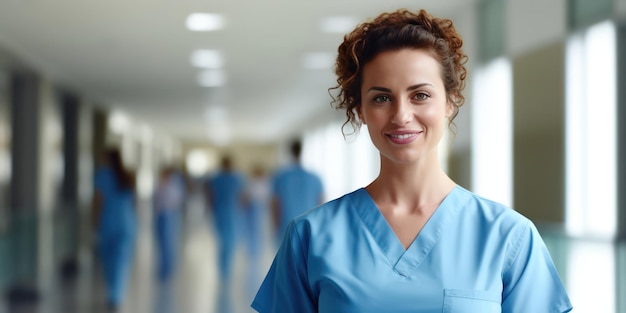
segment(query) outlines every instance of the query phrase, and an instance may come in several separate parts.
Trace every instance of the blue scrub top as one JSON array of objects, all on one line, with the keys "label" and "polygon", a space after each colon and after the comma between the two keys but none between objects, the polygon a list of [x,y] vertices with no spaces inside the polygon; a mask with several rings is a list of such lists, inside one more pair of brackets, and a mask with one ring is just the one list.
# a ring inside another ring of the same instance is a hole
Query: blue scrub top
[{"label": "blue scrub top", "polygon": [[101,208],[98,229],[98,235],[100,240],[121,240],[124,238],[133,237],[136,231],[136,215],[134,205],[135,200],[133,191],[130,189],[119,188],[115,172],[110,167],[102,167],[96,171],[94,179],[95,188],[101,193],[103,203]]},{"label": "blue scrub top", "polygon": [[281,213],[281,225],[279,225],[279,238],[283,234],[286,229],[289,222],[307,210],[316,206],[322,201],[323,191],[321,179],[313,173],[306,170],[299,164],[295,164],[280,171],[273,177],[272,184],[272,194],[277,198],[280,205]]},{"label": "blue scrub top", "polygon": [[457,185],[446,197],[406,251],[366,190],[362,188],[307,212],[290,223],[284,240],[251,307],[260,312],[325,312],[395,313],[424,312],[485,313],[502,312],[569,312],[572,306],[543,241],[532,222],[512,209],[478,196]]}]

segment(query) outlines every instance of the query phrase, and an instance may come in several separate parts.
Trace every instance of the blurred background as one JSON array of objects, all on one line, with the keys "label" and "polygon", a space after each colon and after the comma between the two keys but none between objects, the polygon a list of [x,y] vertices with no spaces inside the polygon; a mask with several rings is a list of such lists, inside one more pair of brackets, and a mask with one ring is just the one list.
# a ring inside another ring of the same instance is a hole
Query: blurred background
[{"label": "blurred background", "polygon": [[[93,217],[96,175],[107,150],[119,149],[125,167],[135,174],[136,226],[124,298],[118,312],[225,312],[222,301],[231,302],[231,312],[251,312],[249,304],[277,249],[267,208],[257,217],[256,254],[250,254],[249,225],[239,221],[233,245],[232,274],[229,282],[219,281],[219,254],[214,219],[203,193],[207,178],[217,172],[222,156],[231,156],[234,168],[246,179],[258,168],[266,177],[293,161],[288,154],[290,140],[302,138],[302,165],[322,177],[325,201],[366,185],[378,173],[378,157],[365,131],[344,137],[341,132],[345,114],[332,108],[328,88],[334,87],[333,61],[344,34],[361,22],[387,10],[425,8],[435,15],[452,19],[463,37],[469,72],[465,103],[455,121],[456,129],[441,146],[441,157],[450,176],[462,186],[512,207],[535,222],[546,242],[577,312],[626,312],[626,168],[621,161],[626,157],[626,85],[626,0],[519,0],[381,1],[323,0],[306,2],[282,0],[201,1],[137,1],[2,0],[0,10],[0,312],[107,312],[107,298]],[[171,280],[164,284],[159,277],[160,242],[156,216],[164,169],[173,169],[184,182],[172,252],[176,260]]]}]

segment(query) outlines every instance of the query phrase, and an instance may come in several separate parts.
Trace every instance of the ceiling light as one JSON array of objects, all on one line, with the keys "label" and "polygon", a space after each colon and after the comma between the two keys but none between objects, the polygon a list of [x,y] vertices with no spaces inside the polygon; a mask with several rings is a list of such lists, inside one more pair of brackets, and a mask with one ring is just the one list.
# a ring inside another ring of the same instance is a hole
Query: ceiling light
[{"label": "ceiling light", "polygon": [[216,50],[197,50],[192,53],[191,57],[191,61],[192,65],[198,67],[202,68],[215,69],[223,67],[223,60],[222,56],[220,52]]},{"label": "ceiling light", "polygon": [[199,73],[197,81],[199,85],[206,87],[217,87],[222,86],[226,83],[226,79],[224,71],[215,69],[205,70]]},{"label": "ceiling light", "polygon": [[131,123],[129,117],[125,114],[119,111],[115,110],[110,115],[108,121],[108,127],[111,132],[117,134],[121,134],[127,131],[130,127]]},{"label": "ceiling light", "polygon": [[312,53],[307,53],[304,57],[303,63],[305,68],[310,69],[327,69],[332,68],[335,60],[335,56],[333,53],[325,52],[316,52]]},{"label": "ceiling light", "polygon": [[222,15],[209,13],[192,13],[187,17],[186,24],[187,28],[192,31],[212,31],[217,30],[223,28],[224,24],[224,20]]},{"label": "ceiling light", "polygon": [[325,32],[334,33],[346,33],[350,31],[357,25],[358,21],[356,18],[347,16],[339,16],[337,17],[328,17],[321,20],[320,25],[321,30]]}]

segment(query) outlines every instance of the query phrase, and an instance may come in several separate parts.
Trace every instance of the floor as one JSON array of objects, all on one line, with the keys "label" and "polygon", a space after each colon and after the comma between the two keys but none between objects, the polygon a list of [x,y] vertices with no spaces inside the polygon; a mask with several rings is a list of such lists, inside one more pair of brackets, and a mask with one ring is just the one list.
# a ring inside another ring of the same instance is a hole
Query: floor
[{"label": "floor", "polygon": [[[155,261],[153,237],[148,218],[144,217],[141,225],[127,301],[121,309],[121,313],[168,313],[172,312],[201,313],[224,313],[218,307],[224,305],[222,287],[218,284],[216,265],[216,246],[209,221],[203,210],[201,198],[195,196],[190,198],[184,222],[178,274],[172,286],[161,286],[155,281],[154,268]],[[574,312],[587,313],[626,313],[626,244],[603,241],[566,238],[549,231],[541,231],[575,307]],[[9,310],[4,302],[0,302],[0,313],[47,313],[68,312],[105,313],[104,291],[98,263],[89,251],[83,251],[80,258],[79,276],[76,280],[64,283],[53,270],[43,265],[39,283],[41,298],[38,304]],[[271,239],[267,220],[263,232],[264,250],[261,259],[257,262],[258,268],[257,278],[251,284],[250,267],[243,246],[238,248],[235,260],[235,274],[230,289],[232,313],[242,313],[253,312],[249,306],[260,280],[271,263],[275,250]]]}]

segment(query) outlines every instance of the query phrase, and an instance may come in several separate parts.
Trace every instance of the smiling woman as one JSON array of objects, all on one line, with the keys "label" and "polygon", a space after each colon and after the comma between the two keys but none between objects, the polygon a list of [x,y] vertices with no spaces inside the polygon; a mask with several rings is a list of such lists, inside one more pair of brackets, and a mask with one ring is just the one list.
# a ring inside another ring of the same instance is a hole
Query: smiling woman
[{"label": "smiling woman", "polygon": [[338,108],[346,110],[347,123],[357,128],[366,123],[370,138],[380,155],[380,173],[370,184],[310,210],[291,221],[275,259],[251,307],[260,312],[482,312],[570,312],[572,306],[542,239],[532,222],[509,207],[479,196],[456,184],[444,171],[439,161],[438,145],[464,101],[462,93],[466,77],[465,62],[467,58],[462,49],[462,41],[451,20],[433,17],[424,10],[417,12],[400,10],[383,14],[356,27],[339,46],[335,69],[339,93],[334,100]]}]

